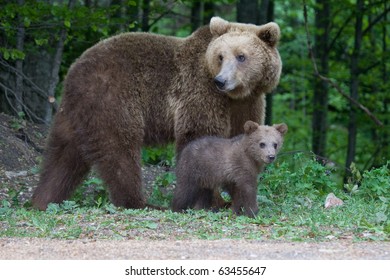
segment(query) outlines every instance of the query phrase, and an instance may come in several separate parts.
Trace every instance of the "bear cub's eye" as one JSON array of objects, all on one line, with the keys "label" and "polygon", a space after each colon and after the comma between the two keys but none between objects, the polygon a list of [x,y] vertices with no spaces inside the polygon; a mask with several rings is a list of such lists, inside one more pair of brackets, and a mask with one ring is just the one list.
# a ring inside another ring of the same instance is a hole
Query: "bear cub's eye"
[{"label": "bear cub's eye", "polygon": [[221,63],[223,60],[223,55],[219,55],[218,58]]},{"label": "bear cub's eye", "polygon": [[277,149],[277,144],[275,142],[273,145],[274,149]]},{"label": "bear cub's eye", "polygon": [[260,143],[260,148],[265,148],[266,144],[263,142]]},{"label": "bear cub's eye", "polygon": [[244,62],[246,59],[245,55],[241,54],[242,55],[239,55],[235,58],[240,62]]}]

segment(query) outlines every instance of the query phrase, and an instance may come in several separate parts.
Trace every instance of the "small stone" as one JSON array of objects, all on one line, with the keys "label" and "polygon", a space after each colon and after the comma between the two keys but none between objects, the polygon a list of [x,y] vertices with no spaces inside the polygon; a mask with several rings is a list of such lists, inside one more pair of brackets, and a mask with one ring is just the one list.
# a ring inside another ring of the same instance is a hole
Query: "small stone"
[{"label": "small stone", "polygon": [[325,205],[324,203],[325,209],[326,209],[337,206],[340,206],[344,204],[344,202],[340,199],[336,197],[333,193],[329,193],[331,194],[328,194],[325,200]]}]

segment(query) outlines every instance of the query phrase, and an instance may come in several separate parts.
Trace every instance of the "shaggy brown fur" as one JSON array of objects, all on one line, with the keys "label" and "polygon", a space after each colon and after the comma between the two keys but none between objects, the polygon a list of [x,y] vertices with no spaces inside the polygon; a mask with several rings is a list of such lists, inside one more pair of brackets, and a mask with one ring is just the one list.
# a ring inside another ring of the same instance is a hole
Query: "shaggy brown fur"
[{"label": "shaggy brown fur", "polygon": [[50,202],[60,202],[68,198],[93,165],[96,167],[109,189],[111,200],[115,205],[130,208],[145,207],[141,186],[140,152],[143,145],[161,144],[175,140],[178,154],[189,141],[205,135],[232,136],[242,133],[243,124],[248,120],[263,122],[265,105],[263,96],[278,84],[282,64],[275,44],[279,39],[279,27],[273,23],[260,26],[230,23],[219,18],[213,18],[209,26],[204,26],[185,39],[144,33],[125,33],[105,40],[87,50],[71,67],[64,83],[63,100],[54,121],[48,141],[40,181],[33,195],[33,206],[44,210]]},{"label": "shaggy brown fur", "polygon": [[244,214],[252,218],[258,213],[257,196],[257,185],[256,181],[258,173],[263,169],[264,165],[274,161],[278,152],[282,145],[284,135],[287,131],[287,127],[284,123],[271,126],[261,126],[249,120],[245,125],[245,134],[229,139],[208,136],[189,143],[183,150],[176,169],[177,179],[177,185],[174,194],[172,207],[174,211],[181,211],[188,208],[203,209],[210,209],[213,203],[213,195],[222,187],[227,190],[232,199],[232,210],[239,215],[243,207]]}]

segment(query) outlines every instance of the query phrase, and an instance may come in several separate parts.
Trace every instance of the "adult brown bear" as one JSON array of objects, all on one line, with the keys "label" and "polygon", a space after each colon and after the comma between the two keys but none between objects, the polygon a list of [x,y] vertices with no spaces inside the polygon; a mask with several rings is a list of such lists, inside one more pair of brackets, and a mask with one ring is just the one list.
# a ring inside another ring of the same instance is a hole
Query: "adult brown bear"
[{"label": "adult brown bear", "polygon": [[278,85],[281,69],[281,60],[276,47],[280,36],[279,26],[273,22],[260,26],[228,22],[215,16],[208,26],[202,27],[187,38],[178,38],[145,33],[125,33],[100,42],[86,51],[70,68],[64,84],[63,99],[51,129],[44,157],[43,168],[38,186],[33,195],[33,207],[44,210],[50,202],[58,203],[68,198],[94,165],[108,188],[113,205],[131,208],[143,208],[145,204],[142,187],[140,154],[142,145],[160,144],[175,140],[178,154],[189,141],[205,135],[229,137],[242,133],[244,124],[248,120],[263,123],[265,107],[264,95]]}]

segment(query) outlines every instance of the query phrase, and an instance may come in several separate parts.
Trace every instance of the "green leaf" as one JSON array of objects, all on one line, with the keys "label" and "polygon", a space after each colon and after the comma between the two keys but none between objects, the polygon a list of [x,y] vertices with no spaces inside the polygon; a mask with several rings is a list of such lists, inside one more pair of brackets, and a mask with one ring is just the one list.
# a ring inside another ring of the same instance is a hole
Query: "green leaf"
[{"label": "green leaf", "polygon": [[71,22],[69,20],[65,20],[64,23],[65,27],[70,28],[71,26]]},{"label": "green leaf", "polygon": [[4,49],[3,51],[2,49],[3,56],[5,60],[8,60],[10,57],[10,52],[8,50]]},{"label": "green leaf", "polygon": [[39,46],[42,46],[47,44],[48,43],[48,39],[44,38],[46,39],[35,39],[35,43]]}]

